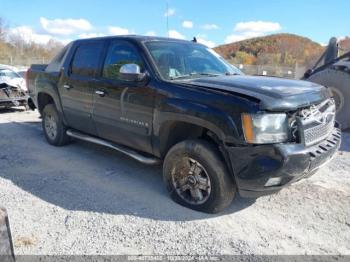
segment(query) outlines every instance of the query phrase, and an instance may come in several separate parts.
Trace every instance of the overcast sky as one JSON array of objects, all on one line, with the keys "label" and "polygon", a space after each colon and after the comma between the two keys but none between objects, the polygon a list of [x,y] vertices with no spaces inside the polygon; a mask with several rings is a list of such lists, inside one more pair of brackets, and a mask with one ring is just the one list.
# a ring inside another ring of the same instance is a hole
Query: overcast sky
[{"label": "overcast sky", "polygon": [[20,34],[29,40],[44,43],[53,38],[65,43],[74,39],[106,35],[133,34],[167,36],[166,20],[169,19],[169,36],[191,40],[195,35],[199,41],[211,47],[248,38],[269,34],[285,32],[297,34],[308,37],[320,43],[327,43],[331,36],[343,37],[350,34],[350,20],[349,16],[350,0],[334,0],[330,1],[302,0],[287,1],[267,0],[263,1],[253,0],[167,0],[103,0],[99,1],[79,0],[66,0],[54,1],[34,0],[30,1],[22,0],[0,0],[0,17],[4,18],[8,24],[12,34]]}]

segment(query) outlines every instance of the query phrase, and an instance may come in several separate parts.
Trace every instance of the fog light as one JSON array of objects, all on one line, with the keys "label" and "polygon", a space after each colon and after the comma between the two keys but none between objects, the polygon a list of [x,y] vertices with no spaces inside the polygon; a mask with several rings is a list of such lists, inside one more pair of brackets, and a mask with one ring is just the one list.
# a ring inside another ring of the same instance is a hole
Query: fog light
[{"label": "fog light", "polygon": [[266,182],[265,187],[276,186],[280,185],[282,180],[282,178],[280,177],[273,177],[271,178]]}]

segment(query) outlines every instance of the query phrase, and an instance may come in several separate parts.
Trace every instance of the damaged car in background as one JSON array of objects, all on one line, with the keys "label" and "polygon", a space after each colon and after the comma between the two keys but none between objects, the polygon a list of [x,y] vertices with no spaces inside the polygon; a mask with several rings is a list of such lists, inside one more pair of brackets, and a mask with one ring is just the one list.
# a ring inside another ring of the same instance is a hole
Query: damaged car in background
[{"label": "damaged car in background", "polygon": [[27,106],[28,94],[27,89],[25,81],[18,73],[11,69],[6,67],[0,67],[0,108],[9,108],[15,106],[15,107],[20,106],[24,106],[27,110]]}]

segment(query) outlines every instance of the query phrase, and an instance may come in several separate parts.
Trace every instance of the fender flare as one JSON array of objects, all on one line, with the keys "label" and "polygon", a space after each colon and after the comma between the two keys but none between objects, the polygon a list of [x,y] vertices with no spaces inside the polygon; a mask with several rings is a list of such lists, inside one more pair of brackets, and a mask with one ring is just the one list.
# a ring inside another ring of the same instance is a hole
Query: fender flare
[{"label": "fender flare", "polygon": [[39,100],[40,94],[42,94],[49,95],[53,100],[55,104],[57,110],[61,116],[65,124],[66,122],[62,106],[61,99],[59,93],[57,89],[57,84],[48,80],[37,78],[36,81],[35,85],[37,88],[37,92],[36,103],[39,111],[40,106],[39,105]]},{"label": "fender flare", "polygon": [[162,147],[160,136],[165,135],[161,132],[171,132],[171,130],[166,130],[166,126],[170,123],[178,122],[183,123],[193,124],[203,128],[207,129],[216,135],[218,139],[224,143],[228,136],[234,137],[238,137],[238,132],[236,124],[229,115],[215,108],[205,105],[180,99],[169,99],[161,106],[157,108],[154,113],[153,128],[153,138],[154,153],[158,156],[162,155],[161,149]]}]

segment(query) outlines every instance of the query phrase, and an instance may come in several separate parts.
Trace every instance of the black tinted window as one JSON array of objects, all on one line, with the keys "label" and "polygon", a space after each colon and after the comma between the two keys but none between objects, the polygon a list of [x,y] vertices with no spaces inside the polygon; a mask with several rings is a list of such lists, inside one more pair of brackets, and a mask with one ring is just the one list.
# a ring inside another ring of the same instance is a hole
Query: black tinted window
[{"label": "black tinted window", "polygon": [[75,53],[71,67],[71,73],[73,74],[85,76],[91,76],[94,74],[98,67],[99,58],[101,54],[103,46],[103,42],[98,42],[94,43],[89,43],[81,44],[77,49]]},{"label": "black tinted window", "polygon": [[68,49],[72,46],[72,43],[71,43],[67,45],[53,58],[53,59],[48,65],[45,70],[45,71],[50,72],[56,72],[60,71],[61,68],[63,64],[64,60],[65,56],[66,57]]},{"label": "black tinted window", "polygon": [[114,41],[110,46],[106,58],[104,65],[103,72],[103,77],[111,79],[119,79],[119,72],[122,65],[126,64],[130,64],[130,63],[139,65],[143,71],[143,64],[139,54],[135,47],[131,44],[127,42],[121,41]]},{"label": "black tinted window", "polygon": [[67,46],[66,46],[55,56],[51,62],[52,63],[61,63],[64,56],[69,46],[68,44]]}]

